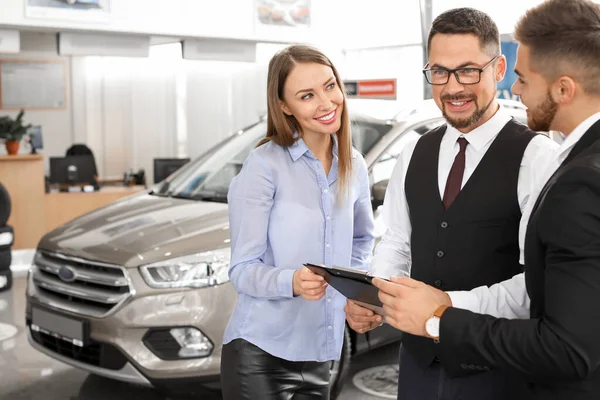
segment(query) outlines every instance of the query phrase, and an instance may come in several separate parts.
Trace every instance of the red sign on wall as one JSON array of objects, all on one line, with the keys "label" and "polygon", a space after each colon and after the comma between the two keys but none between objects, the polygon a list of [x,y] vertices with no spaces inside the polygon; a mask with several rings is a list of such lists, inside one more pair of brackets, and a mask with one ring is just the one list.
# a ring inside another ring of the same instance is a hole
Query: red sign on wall
[{"label": "red sign on wall", "polygon": [[396,79],[386,79],[384,80],[368,80],[344,81],[346,92],[348,98],[375,99],[383,99],[396,100],[397,96],[397,83]]}]

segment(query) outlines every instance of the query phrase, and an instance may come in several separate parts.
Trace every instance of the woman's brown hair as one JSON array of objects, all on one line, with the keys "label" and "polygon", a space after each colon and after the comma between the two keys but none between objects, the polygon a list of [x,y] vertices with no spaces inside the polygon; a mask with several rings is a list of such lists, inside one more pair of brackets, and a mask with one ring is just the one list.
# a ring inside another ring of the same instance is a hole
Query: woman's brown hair
[{"label": "woman's brown hair", "polygon": [[340,200],[346,197],[352,173],[352,142],[350,128],[350,122],[346,105],[346,97],[343,85],[337,70],[328,58],[320,51],[313,47],[305,45],[292,45],[274,55],[270,61],[268,69],[267,92],[268,113],[267,118],[267,133],[265,138],[259,142],[257,147],[271,140],[278,145],[288,147],[294,144],[298,138],[293,137],[296,131],[302,137],[302,128],[294,116],[284,114],[280,107],[280,101],[283,101],[283,91],[286,80],[295,65],[299,63],[316,63],[325,65],[331,68],[344,98],[340,129],[336,133],[338,145],[338,193]]}]

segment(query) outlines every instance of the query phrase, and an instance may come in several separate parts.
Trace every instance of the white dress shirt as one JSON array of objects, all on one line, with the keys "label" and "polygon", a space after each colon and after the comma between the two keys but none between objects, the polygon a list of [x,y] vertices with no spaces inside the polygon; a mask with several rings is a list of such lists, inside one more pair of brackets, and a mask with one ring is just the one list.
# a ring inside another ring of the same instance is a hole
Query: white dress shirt
[{"label": "white dress shirt", "polygon": [[[405,177],[418,139],[406,145],[400,154],[387,188],[383,209],[383,220],[387,230],[376,248],[369,274],[386,278],[393,276],[410,275],[411,246],[410,241],[412,229],[405,192]],[[481,126],[466,134],[448,125],[440,146],[438,166],[438,182],[441,199],[444,192],[447,178],[459,148],[457,139],[462,136],[469,142],[465,154],[465,167],[462,186],[466,183],[498,134],[511,118],[507,112],[500,108],[493,117]],[[532,195],[543,180],[544,168],[552,158],[559,144],[543,136],[536,136],[531,140],[524,153],[519,171],[517,193],[522,216],[519,230],[520,262],[523,263],[523,251],[526,225],[529,218],[526,205],[534,202]],[[453,304],[457,307],[480,312],[479,303],[484,301],[483,297],[492,296],[489,292],[485,294],[466,292],[450,292]],[[525,298],[513,299],[505,297],[504,301],[515,303],[508,306],[510,309],[528,305],[529,300],[525,292]],[[513,293],[520,293],[518,289]]]},{"label": "white dress shirt", "polygon": [[[529,309],[530,305],[525,283],[524,274],[521,273],[510,279],[488,287],[484,286],[468,291],[449,292],[454,307],[465,309],[478,313],[507,318],[530,318]],[[575,145],[581,138],[594,124],[600,120],[600,113],[596,113],[585,120],[575,128],[571,134],[567,136],[548,163],[542,175],[542,179],[535,189],[523,215],[528,214],[524,224],[521,220],[520,237],[525,235],[527,221],[539,194],[546,182],[564,161]]]}]

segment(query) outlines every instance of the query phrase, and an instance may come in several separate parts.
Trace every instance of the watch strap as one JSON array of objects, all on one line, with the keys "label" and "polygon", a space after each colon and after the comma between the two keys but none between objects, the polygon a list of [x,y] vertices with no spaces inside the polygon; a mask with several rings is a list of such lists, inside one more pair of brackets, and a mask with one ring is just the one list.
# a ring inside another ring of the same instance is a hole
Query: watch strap
[{"label": "watch strap", "polygon": [[442,315],[449,306],[447,305],[442,305],[438,307],[433,314],[433,316],[440,318],[441,318]]}]

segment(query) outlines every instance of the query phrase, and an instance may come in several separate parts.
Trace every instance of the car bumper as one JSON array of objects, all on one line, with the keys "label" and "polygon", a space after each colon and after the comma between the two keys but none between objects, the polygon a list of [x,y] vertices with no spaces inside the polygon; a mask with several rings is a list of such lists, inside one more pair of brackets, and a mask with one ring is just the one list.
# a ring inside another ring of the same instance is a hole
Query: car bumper
[{"label": "car bumper", "polygon": [[[30,340],[33,347],[51,357],[78,368],[106,377],[128,382],[156,386],[164,381],[191,380],[206,382],[209,387],[219,379],[222,341],[224,330],[237,301],[236,292],[230,283],[213,287],[190,290],[152,290],[146,286],[138,272],[133,270],[130,274],[135,293],[132,297],[102,318],[93,318],[56,307],[49,298],[36,287],[29,277],[27,291],[27,317]],[[118,363],[118,369],[104,368],[100,365],[94,365],[77,359],[68,352],[60,354],[51,346],[46,345],[37,332],[31,332],[31,306],[44,307],[67,317],[85,319],[89,327],[89,339],[97,346],[105,346],[122,354],[123,363]],[[198,329],[213,343],[213,350],[209,356],[201,358],[166,360],[158,356],[144,344],[144,336],[153,329],[191,326]]]},{"label": "car bumper", "polygon": [[33,339],[31,332],[30,330],[28,333],[28,340],[32,347],[52,358],[74,367],[100,376],[125,382],[147,386],[152,386],[148,379],[141,374],[132,364],[128,362],[120,369],[115,371],[105,368],[98,367],[85,363],[76,361],[73,359],[52,351],[42,345]]}]

